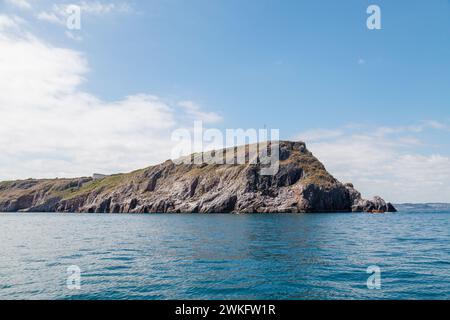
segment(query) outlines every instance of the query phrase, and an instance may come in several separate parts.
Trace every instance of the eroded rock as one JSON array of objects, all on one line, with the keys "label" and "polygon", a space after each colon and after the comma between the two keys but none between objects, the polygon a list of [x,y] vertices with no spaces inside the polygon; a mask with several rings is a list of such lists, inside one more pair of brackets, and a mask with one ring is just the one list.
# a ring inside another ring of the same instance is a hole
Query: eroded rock
[{"label": "eroded rock", "polygon": [[[279,172],[272,176],[264,176],[260,174],[262,164],[258,161],[241,165],[196,164],[184,164],[178,161],[167,161],[159,165],[136,171],[131,173],[107,176],[95,181],[91,178],[40,180],[30,180],[7,182],[0,182],[0,211],[88,212],[101,213],[230,213],[335,212],[374,212],[395,211],[394,207],[379,197],[369,200],[364,200],[352,184],[342,184],[327,172],[323,164],[308,151],[303,142],[279,142],[280,152]],[[247,160],[255,156],[249,152],[249,147],[232,148],[236,156],[245,154]],[[202,154],[195,154],[189,158],[201,158]]]}]

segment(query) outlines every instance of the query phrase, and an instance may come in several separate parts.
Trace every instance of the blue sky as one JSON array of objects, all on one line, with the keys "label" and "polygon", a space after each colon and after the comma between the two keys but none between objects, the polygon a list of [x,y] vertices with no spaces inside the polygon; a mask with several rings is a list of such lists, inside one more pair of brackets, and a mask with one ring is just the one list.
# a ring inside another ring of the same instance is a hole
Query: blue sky
[{"label": "blue sky", "polygon": [[[370,122],[391,125],[408,124],[426,119],[440,119],[449,113],[450,89],[450,6],[448,1],[435,1],[431,3],[404,1],[381,1],[383,30],[370,31],[365,26],[367,1],[205,1],[143,1],[135,6],[142,14],[123,17],[112,17],[106,21],[86,21],[85,27],[90,36],[87,40],[75,47],[85,51],[95,70],[89,77],[88,88],[106,99],[117,99],[132,92],[156,92],[160,95],[194,100],[219,112],[234,126],[259,127],[264,124],[283,129],[285,135],[294,134],[305,127],[326,126],[338,126],[348,122]],[[358,64],[359,59],[366,61],[363,65]]]},{"label": "blue sky", "polygon": [[[450,2],[445,0],[427,1],[302,1],[236,0],[94,1],[82,11],[82,29],[70,31],[60,23],[42,18],[41,12],[60,14],[53,4],[61,5],[73,2],[27,0],[1,0],[0,13],[16,21],[22,33],[30,33],[50,49],[63,48],[80,55],[78,62],[86,68],[69,71],[67,77],[75,75],[79,78],[70,90],[88,94],[106,106],[126,103],[126,97],[150,95],[174,113],[165,119],[174,126],[189,126],[188,121],[178,122],[177,118],[183,111],[175,111],[180,101],[194,102],[198,113],[218,116],[213,126],[219,128],[279,128],[282,139],[305,139],[311,149],[339,179],[352,181],[370,196],[388,189],[386,197],[394,201],[449,201],[450,127]],[[54,147],[30,153],[19,150],[0,164],[13,163],[11,159],[24,158],[41,164],[50,158],[64,159],[59,170],[54,164],[40,173],[49,176],[88,174],[93,170],[112,171],[127,170],[162,160],[146,153],[137,157],[140,161],[126,161],[125,155],[110,163],[104,159],[93,162],[72,157],[77,150],[75,144],[68,154]],[[380,5],[382,30],[370,30],[366,27],[367,7],[371,4]],[[0,179],[28,176],[34,173],[14,164]],[[440,177],[432,181],[423,176],[415,176],[417,171]],[[412,190],[401,190],[394,186],[398,182],[410,185]],[[426,182],[431,190],[425,196],[419,189]],[[62,169],[68,164],[74,164],[74,171]]]}]

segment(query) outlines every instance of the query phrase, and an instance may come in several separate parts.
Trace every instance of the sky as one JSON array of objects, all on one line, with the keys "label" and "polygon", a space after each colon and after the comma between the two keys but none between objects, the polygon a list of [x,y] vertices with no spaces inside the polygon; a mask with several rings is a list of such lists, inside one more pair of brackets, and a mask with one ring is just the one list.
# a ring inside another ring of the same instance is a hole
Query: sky
[{"label": "sky", "polygon": [[[156,164],[171,157],[171,133],[178,128],[191,128],[197,119],[210,128],[279,128],[281,139],[302,140],[334,176],[343,182],[351,182],[367,197],[378,195],[392,202],[450,202],[450,0],[423,1],[351,0],[346,1],[230,0],[90,1],[0,0],[0,180],[86,176],[95,172],[108,173],[126,172]],[[72,4],[81,7],[81,29],[68,29],[66,7]],[[381,30],[367,29],[368,5],[379,5],[381,12]]]}]

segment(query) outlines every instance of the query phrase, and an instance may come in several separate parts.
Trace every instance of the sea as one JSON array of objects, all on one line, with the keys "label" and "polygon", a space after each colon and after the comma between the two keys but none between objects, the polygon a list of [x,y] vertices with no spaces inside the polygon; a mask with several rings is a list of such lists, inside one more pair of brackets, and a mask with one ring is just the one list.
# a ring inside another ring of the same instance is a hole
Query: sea
[{"label": "sea", "polygon": [[96,300],[100,299],[127,300],[181,299],[308,300],[362,299],[367,300],[390,299],[450,299],[450,211],[411,211],[376,215],[360,213],[272,214],[239,215],[223,214],[206,215],[196,214],[150,214],[146,215],[112,214],[0,213],[0,299],[27,299]]}]

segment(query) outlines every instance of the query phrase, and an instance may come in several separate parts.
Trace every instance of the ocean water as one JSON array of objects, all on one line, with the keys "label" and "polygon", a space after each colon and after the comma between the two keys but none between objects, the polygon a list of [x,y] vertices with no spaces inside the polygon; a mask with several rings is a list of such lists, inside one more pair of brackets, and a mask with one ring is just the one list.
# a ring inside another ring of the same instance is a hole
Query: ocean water
[{"label": "ocean water", "polygon": [[[450,299],[450,212],[429,213],[409,212],[380,215],[356,214],[250,215],[146,215],[0,214],[0,299]],[[68,267],[76,265],[81,269],[79,290],[67,287]],[[368,266],[377,266],[380,270],[380,289],[368,289]]]}]

